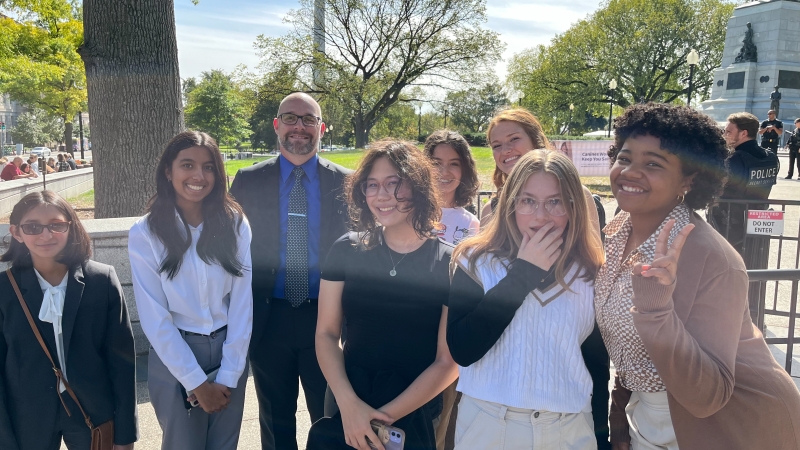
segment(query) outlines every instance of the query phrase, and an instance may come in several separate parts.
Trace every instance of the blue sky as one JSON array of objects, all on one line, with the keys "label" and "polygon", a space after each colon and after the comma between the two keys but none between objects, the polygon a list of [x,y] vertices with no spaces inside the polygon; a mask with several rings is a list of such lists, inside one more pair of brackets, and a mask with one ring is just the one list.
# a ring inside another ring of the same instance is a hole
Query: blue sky
[{"label": "blue sky", "polygon": [[[196,7],[188,0],[175,0],[180,70],[183,78],[199,76],[201,72],[213,69],[221,69],[229,72],[242,63],[254,70],[259,62],[253,44],[259,34],[278,37],[289,31],[282,19],[288,11],[300,7],[296,1],[257,0],[201,0]],[[598,8],[600,0],[488,0],[487,6],[488,20],[487,27],[499,33],[508,48],[503,56],[506,60],[523,49],[548,42],[553,36],[568,29],[570,25]],[[497,67],[497,73],[501,80],[506,76],[506,61]]]}]

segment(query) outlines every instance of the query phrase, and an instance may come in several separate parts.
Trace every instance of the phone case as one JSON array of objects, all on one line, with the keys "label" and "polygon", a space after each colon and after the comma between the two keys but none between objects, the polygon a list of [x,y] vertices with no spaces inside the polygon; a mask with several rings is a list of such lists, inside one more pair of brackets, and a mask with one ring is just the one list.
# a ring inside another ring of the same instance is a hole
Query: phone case
[{"label": "phone case", "polygon": [[[405,438],[405,434],[401,429],[387,425],[377,421],[371,421],[371,425],[373,430],[380,440],[386,450],[403,450]],[[369,442],[371,448],[376,448],[370,443]]]},{"label": "phone case", "polygon": [[[181,390],[184,400],[184,406],[188,411],[194,407],[199,407],[199,402],[193,394],[193,390],[186,391],[181,384]],[[214,382],[221,366],[216,367],[209,370],[211,371],[206,372],[208,382]],[[190,401],[189,399],[193,399]]]}]

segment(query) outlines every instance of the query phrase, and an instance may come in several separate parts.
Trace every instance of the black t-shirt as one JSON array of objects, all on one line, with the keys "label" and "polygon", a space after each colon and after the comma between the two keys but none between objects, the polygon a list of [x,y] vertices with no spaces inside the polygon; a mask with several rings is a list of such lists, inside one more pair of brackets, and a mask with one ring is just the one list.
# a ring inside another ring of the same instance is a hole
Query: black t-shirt
[{"label": "black t-shirt", "polygon": [[[347,328],[347,336],[344,348],[345,365],[396,372],[410,384],[435,360],[442,306],[447,304],[450,283],[448,269],[453,246],[437,239],[429,239],[418,249],[405,255],[392,251],[383,242],[370,249],[362,249],[353,245],[347,234],[333,244],[322,271],[321,279],[332,281],[344,281],[342,308]],[[393,278],[389,273],[394,265],[396,273]]]},{"label": "black t-shirt", "polygon": [[[768,143],[774,140],[777,141],[780,136],[777,131],[771,130],[764,133],[762,140],[764,143]],[[776,128],[783,129],[783,125],[782,121],[776,119],[774,120],[766,120],[761,123],[760,128],[762,129],[766,128],[771,125]]]}]

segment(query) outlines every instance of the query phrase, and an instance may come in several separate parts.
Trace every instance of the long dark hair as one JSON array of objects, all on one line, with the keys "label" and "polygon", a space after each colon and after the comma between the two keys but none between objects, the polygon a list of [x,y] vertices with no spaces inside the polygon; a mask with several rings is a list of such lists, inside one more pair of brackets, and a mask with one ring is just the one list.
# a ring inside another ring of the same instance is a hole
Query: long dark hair
[{"label": "long dark hair", "polygon": [[427,156],[432,159],[436,146],[443,144],[450,145],[457,153],[461,161],[462,172],[460,182],[454,194],[454,206],[459,207],[465,207],[473,203],[473,199],[477,194],[479,186],[478,171],[477,173],[476,162],[473,156],[469,145],[464,137],[456,131],[446,130],[440,130],[431,134],[426,140],[424,146],[424,151]]},{"label": "long dark hair", "polygon": [[192,130],[177,134],[167,145],[156,171],[156,193],[150,200],[147,208],[149,228],[158,238],[164,246],[167,253],[160,265],[159,272],[167,272],[169,279],[173,279],[180,269],[185,252],[189,249],[191,242],[191,235],[188,224],[183,220],[184,230],[180,230],[175,217],[176,209],[183,219],[182,213],[176,204],[176,193],[166,174],[181,151],[193,147],[203,147],[208,150],[214,162],[214,187],[202,203],[203,228],[196,246],[198,254],[206,264],[218,263],[229,273],[235,276],[242,276],[243,264],[237,259],[237,239],[238,229],[243,219],[243,210],[228,194],[223,161],[216,141],[206,133]]},{"label": "long dark hair", "polygon": [[[67,243],[61,253],[57,256],[56,261],[69,267],[79,265],[89,259],[91,255],[91,245],[90,238],[72,207],[61,197],[56,192],[46,190],[27,194],[14,206],[9,220],[10,224],[19,227],[25,215],[38,206],[45,205],[53,207],[61,213],[70,222]],[[1,262],[10,262],[13,267],[32,267],[32,261],[30,252],[26,245],[12,238],[9,243],[9,248],[0,258]]]},{"label": "long dark hair", "polygon": [[[413,209],[410,215],[413,227],[420,238],[430,238],[434,236],[435,223],[441,218],[438,190],[434,184],[434,168],[429,159],[413,143],[397,140],[385,139],[371,144],[370,149],[366,151],[355,172],[347,179],[345,189],[351,223],[358,232],[365,232],[362,244],[369,248],[378,243],[378,233],[374,232],[380,227],[368,206],[366,196],[361,189],[362,183],[366,181],[375,163],[379,158],[384,157],[396,168],[403,183],[409,186],[412,198],[399,200],[408,202],[408,209]],[[397,191],[393,194],[397,197]]]}]

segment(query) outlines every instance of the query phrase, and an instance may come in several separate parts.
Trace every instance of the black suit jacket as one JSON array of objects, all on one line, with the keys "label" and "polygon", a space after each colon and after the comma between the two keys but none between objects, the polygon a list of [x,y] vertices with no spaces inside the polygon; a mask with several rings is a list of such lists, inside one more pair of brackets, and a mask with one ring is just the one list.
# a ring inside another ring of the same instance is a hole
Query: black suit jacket
[{"label": "black suit jacket", "polygon": [[[115,443],[124,445],[136,441],[138,436],[136,415],[135,356],[133,336],[121,286],[113,267],[89,261],[70,269],[62,319],[67,379],[95,427],[113,418],[115,426]],[[44,450],[51,441],[59,408],[63,408],[57,394],[57,381],[50,363],[32,331],[5,271],[0,274],[0,447],[4,450]],[[54,361],[59,365],[52,323],[39,321],[38,315],[44,297],[33,268],[12,268],[12,272],[27,305]],[[80,410],[70,411],[80,417]]]},{"label": "black suit jacket", "polygon": [[[253,334],[251,342],[259,342],[268,316],[276,278],[276,274],[280,264],[280,225],[279,210],[280,165],[277,157],[239,170],[231,186],[230,193],[243,208],[252,229],[251,253],[253,272]],[[350,175],[352,171],[319,157],[318,168],[321,195],[319,257],[320,267],[325,262],[329,249],[336,240],[346,233],[348,220],[347,206],[343,197],[343,184],[346,176]]]}]

